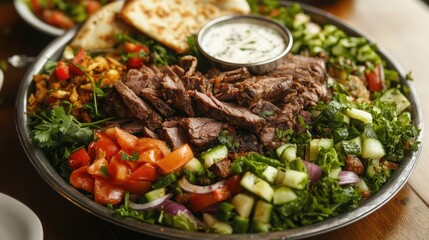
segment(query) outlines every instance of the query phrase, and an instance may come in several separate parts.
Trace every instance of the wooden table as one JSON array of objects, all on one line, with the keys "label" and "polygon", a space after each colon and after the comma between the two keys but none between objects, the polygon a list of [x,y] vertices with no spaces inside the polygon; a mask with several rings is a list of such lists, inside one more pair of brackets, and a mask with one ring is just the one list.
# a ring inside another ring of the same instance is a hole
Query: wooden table
[{"label": "wooden table", "polygon": [[[23,151],[17,136],[14,123],[15,111],[14,103],[19,82],[26,70],[9,67],[5,74],[5,82],[0,94],[0,191],[21,201],[32,209],[38,216],[43,224],[45,239],[156,239],[151,237],[118,227],[104,221],[80,209],[54,191],[37,173]],[[424,3],[417,0],[337,0],[332,4],[322,7],[367,33],[390,53],[406,71],[412,71],[415,80],[414,84],[423,107],[426,126],[429,126],[429,80],[427,76],[429,72],[429,46],[429,9]],[[369,216],[344,228],[321,235],[313,239],[429,239],[429,192],[427,188],[429,181],[429,147],[424,146],[418,165],[408,183],[393,199],[380,209]],[[0,61],[16,53],[23,53],[34,56],[52,39],[32,29],[19,19],[10,3],[0,3]]]}]

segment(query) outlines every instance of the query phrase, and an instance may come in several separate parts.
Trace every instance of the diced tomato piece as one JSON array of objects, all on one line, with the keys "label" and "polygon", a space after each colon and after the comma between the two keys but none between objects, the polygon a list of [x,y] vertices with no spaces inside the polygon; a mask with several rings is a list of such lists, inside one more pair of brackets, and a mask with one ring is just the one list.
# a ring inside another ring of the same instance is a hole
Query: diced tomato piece
[{"label": "diced tomato piece", "polygon": [[100,133],[96,133],[96,140],[90,143],[89,147],[88,148],[88,152],[91,158],[94,158],[95,156],[96,151],[101,150],[105,152],[106,154],[106,159],[109,159],[120,151],[120,148],[108,137],[104,134],[99,132]]},{"label": "diced tomato piece", "polygon": [[242,179],[241,175],[235,175],[227,179],[226,184],[232,195],[238,194],[239,193],[243,190],[241,185],[240,184],[241,179]]},{"label": "diced tomato piece", "polygon": [[142,181],[128,180],[120,185],[122,188],[128,191],[133,194],[143,195],[151,190],[152,190],[152,182],[146,181]]},{"label": "diced tomato piece", "polygon": [[91,0],[87,0],[86,3],[85,8],[87,13],[91,15],[92,14],[93,14],[98,11],[101,7],[101,3],[99,1]]},{"label": "diced tomato piece", "polygon": [[30,2],[31,8],[36,15],[40,15],[42,12],[43,8],[42,8],[40,0],[31,0]]},{"label": "diced tomato piece", "polygon": [[74,23],[72,19],[67,16],[62,12],[58,10],[44,9],[42,15],[42,19],[49,24],[52,25],[56,26],[63,29],[68,29],[72,27],[73,27]]},{"label": "diced tomato piece", "polygon": [[379,64],[371,71],[365,73],[368,83],[368,89],[371,91],[381,91],[383,88],[384,75],[384,71],[383,66],[382,66]]},{"label": "diced tomato piece", "polygon": [[138,141],[136,148],[137,151],[141,153],[148,149],[158,148],[162,153],[164,157],[170,154],[172,152],[171,151],[165,142],[161,140],[152,138],[140,138]]},{"label": "diced tomato piece", "polygon": [[154,164],[158,161],[162,159],[164,156],[162,152],[157,148],[154,148],[146,150],[139,155],[140,159],[140,161],[144,162],[148,162]]},{"label": "diced tomato piece", "polygon": [[83,166],[88,166],[90,163],[90,157],[87,152],[85,148],[81,148],[72,153],[68,159],[68,164],[70,168],[70,169],[75,170]]},{"label": "diced tomato piece", "polygon": [[63,81],[68,80],[70,76],[69,69],[68,65],[64,62],[63,61],[59,61],[55,69],[55,73],[58,80]]},{"label": "diced tomato piece", "polygon": [[203,209],[216,203],[218,203],[217,202],[213,193],[202,194],[198,194],[194,193],[190,196],[189,202],[189,206],[190,208],[193,212],[197,212]]},{"label": "diced tomato piece", "polygon": [[189,146],[188,144],[184,144],[175,150],[170,154],[166,156],[161,160],[158,161],[157,164],[160,168],[162,172],[166,174],[178,169],[184,165],[194,157],[192,150]]},{"label": "diced tomato piece", "polygon": [[115,127],[110,127],[112,128],[108,128],[103,131],[103,133],[113,141],[116,142],[117,140],[116,141],[115,131]]},{"label": "diced tomato piece", "polygon": [[142,165],[131,174],[130,179],[130,180],[147,181],[154,181],[158,180],[159,176],[156,169],[153,165],[149,163],[146,163]]},{"label": "diced tomato piece", "polygon": [[130,166],[125,163],[125,162],[121,160],[116,157],[112,157],[109,163],[107,170],[109,179],[113,182],[113,183],[118,184],[125,182],[129,179],[131,174],[131,170]]},{"label": "diced tomato piece", "polygon": [[104,205],[108,204],[112,204],[114,205],[120,203],[122,199],[124,193],[124,189],[111,183],[107,180],[103,178],[97,177],[96,176],[94,183],[94,197],[96,202]]},{"label": "diced tomato piece", "polygon": [[115,135],[118,143],[121,147],[123,149],[134,150],[137,144],[139,138],[135,136],[116,127],[115,130]]},{"label": "diced tomato piece", "polygon": [[88,167],[87,172],[92,175],[95,176],[104,177],[102,178],[107,178],[108,162],[105,158],[100,158],[98,159],[97,159]]},{"label": "diced tomato piece", "polygon": [[143,61],[145,60],[139,57],[130,57],[127,61],[127,67],[132,69],[136,69],[141,67],[145,61]]},{"label": "diced tomato piece", "polygon": [[70,73],[71,73],[76,76],[79,76],[84,75],[84,72],[78,67],[83,61],[85,57],[85,52],[82,47],[72,60],[70,64],[69,65]]},{"label": "diced tomato piece", "polygon": [[137,53],[142,51],[146,53],[149,53],[149,49],[146,45],[138,44],[139,43],[126,42],[124,45],[124,52],[129,53]]},{"label": "diced tomato piece", "polygon": [[218,202],[219,202],[223,201],[227,199],[231,196],[231,192],[228,187],[227,185],[213,191],[214,199]]},{"label": "diced tomato piece", "polygon": [[88,192],[93,192],[94,190],[94,180],[93,178],[87,171],[88,166],[82,166],[81,168],[74,170],[70,176],[70,182],[72,186],[78,189],[82,189]]}]

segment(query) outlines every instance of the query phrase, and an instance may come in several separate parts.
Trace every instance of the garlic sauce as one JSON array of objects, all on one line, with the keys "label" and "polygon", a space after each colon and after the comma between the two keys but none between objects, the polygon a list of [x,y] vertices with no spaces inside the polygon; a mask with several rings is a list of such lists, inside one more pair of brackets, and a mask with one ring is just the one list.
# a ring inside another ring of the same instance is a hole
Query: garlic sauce
[{"label": "garlic sauce", "polygon": [[226,23],[213,26],[206,34],[202,41],[202,47],[209,55],[222,61],[240,64],[261,62],[276,57],[284,51],[286,47],[286,43],[280,34],[276,31],[270,28],[258,24],[238,22],[239,23]]}]

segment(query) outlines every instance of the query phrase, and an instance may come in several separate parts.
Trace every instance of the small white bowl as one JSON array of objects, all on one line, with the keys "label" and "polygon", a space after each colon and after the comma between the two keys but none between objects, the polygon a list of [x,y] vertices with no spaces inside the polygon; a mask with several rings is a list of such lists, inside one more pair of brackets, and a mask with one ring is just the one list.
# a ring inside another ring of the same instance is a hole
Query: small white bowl
[{"label": "small white bowl", "polygon": [[46,23],[40,19],[34,14],[26,3],[22,0],[14,0],[14,4],[15,8],[22,19],[30,25],[38,30],[54,37],[63,35],[65,32],[65,30],[60,28],[55,27]]}]

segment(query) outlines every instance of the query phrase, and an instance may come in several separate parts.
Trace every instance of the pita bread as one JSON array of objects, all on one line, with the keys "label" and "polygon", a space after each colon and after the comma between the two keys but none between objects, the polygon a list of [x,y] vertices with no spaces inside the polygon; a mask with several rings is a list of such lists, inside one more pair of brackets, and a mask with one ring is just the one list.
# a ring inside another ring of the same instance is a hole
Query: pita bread
[{"label": "pita bread", "polygon": [[75,37],[70,44],[71,47],[76,48],[81,47],[88,51],[107,49],[113,47],[116,42],[114,36],[119,33],[126,33],[130,32],[131,27],[120,19],[118,15],[122,8],[125,1],[116,1],[110,3],[106,5],[102,8],[96,13],[87,19],[80,29]]},{"label": "pita bread", "polygon": [[121,12],[122,18],[137,29],[157,41],[175,50],[179,53],[185,53],[188,49],[187,38],[192,34],[197,33],[203,24],[210,19],[220,16],[230,14],[245,14],[250,12],[250,8],[246,0],[128,0],[125,4]]}]

